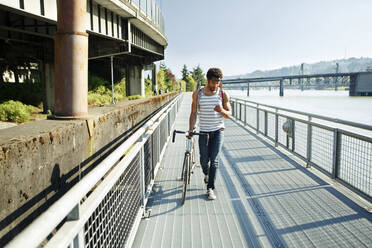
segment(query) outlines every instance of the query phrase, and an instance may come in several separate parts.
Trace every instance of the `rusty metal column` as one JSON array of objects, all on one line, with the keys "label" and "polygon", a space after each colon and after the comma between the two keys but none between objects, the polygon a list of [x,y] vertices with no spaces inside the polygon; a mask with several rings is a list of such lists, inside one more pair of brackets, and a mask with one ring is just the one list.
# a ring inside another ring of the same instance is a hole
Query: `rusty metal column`
[{"label": "rusty metal column", "polygon": [[88,103],[87,99],[88,91],[88,35],[86,32],[86,1],[76,0],[58,0],[57,3],[58,16],[57,21],[57,31],[54,37],[55,51],[55,118],[85,118],[88,114]]}]

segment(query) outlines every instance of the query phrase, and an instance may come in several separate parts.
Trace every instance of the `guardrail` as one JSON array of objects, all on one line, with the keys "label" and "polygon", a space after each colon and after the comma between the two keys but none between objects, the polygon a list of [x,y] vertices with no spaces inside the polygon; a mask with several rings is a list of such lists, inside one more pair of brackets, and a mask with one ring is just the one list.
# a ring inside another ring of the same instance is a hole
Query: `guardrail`
[{"label": "guardrail", "polygon": [[78,183],[12,240],[6,247],[37,247],[41,246],[50,247],[130,247],[134,239],[140,220],[145,212],[145,209],[150,192],[167,144],[170,138],[171,132],[183,95],[180,95],[147,122],[140,128]]},{"label": "guardrail", "polygon": [[[344,130],[348,128],[357,128],[367,133],[372,132],[372,126],[327,117],[273,106],[245,100],[232,98],[231,103],[234,117],[274,142],[276,147],[279,145],[297,156],[306,162],[308,166],[313,166],[332,178],[337,180],[369,201],[372,201],[372,138],[367,136]],[[332,123],[332,125],[325,125],[322,121]],[[314,119],[318,120],[316,123]]]}]

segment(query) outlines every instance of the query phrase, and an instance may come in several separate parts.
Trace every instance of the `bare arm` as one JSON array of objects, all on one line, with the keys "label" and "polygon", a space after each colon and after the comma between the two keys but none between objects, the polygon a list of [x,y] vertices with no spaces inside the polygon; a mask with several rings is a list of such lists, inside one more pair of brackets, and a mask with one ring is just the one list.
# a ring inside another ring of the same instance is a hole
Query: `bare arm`
[{"label": "bare arm", "polygon": [[224,118],[230,118],[232,114],[230,100],[229,94],[228,96],[227,92],[223,92],[224,94],[224,101],[223,106],[216,106],[214,109],[215,111],[220,113]]},{"label": "bare arm", "polygon": [[195,92],[193,92],[192,99],[191,111],[189,119],[189,131],[193,131],[196,123],[197,113],[197,100],[198,94],[197,96],[197,91]]}]

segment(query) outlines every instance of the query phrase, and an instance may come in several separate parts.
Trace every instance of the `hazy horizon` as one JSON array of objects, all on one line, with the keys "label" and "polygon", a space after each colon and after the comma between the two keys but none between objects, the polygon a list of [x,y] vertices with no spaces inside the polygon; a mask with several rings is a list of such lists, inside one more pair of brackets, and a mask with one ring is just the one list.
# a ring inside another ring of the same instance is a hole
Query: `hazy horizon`
[{"label": "hazy horizon", "polygon": [[259,70],[269,70],[298,65],[302,63],[310,64],[325,61],[330,61],[348,58],[372,57],[372,32],[368,32],[372,24],[372,19],[369,15],[372,11],[372,1],[366,0],[357,0],[353,1],[345,0],[303,0],[299,1],[289,0],[276,1],[272,0],[235,0],[228,3],[222,0],[186,1],[161,1],[165,18],[165,30],[169,45],[166,49],[164,62],[179,79],[184,63],[190,70],[198,65],[205,71],[210,67],[216,66],[222,68],[225,76],[231,76],[244,74]]}]

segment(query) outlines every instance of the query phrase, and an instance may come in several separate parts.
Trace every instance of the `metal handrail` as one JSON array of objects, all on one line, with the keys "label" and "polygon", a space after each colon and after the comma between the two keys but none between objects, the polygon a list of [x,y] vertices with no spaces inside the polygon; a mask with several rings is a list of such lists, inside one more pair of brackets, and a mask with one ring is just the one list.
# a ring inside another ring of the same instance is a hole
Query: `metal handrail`
[{"label": "metal handrail", "polygon": [[372,125],[370,125],[359,123],[349,121],[335,118],[332,118],[320,115],[301,111],[293,110],[285,108],[273,106],[274,105],[263,104],[256,102],[242,99],[238,98],[231,98],[232,100],[236,100],[250,103],[258,105],[275,109],[292,113],[297,114],[308,116],[314,118],[328,121],[351,126],[366,130],[372,131]]},{"label": "metal handrail", "polygon": [[[314,122],[313,118],[334,122],[347,126],[351,126],[370,131],[371,127],[367,125],[316,115],[304,112],[287,109],[241,99],[232,98],[232,103],[233,117],[247,125],[273,142],[276,146],[280,146],[306,162],[307,166],[314,166],[325,174],[338,181],[372,203],[372,192],[369,186],[372,181],[372,177],[368,171],[371,166],[372,156],[372,137],[361,134],[356,133],[352,131],[347,131],[337,126],[331,126],[327,124]],[[307,120],[292,115],[291,113],[308,116]],[[247,108],[254,112],[248,115]],[[281,110],[290,113],[281,113],[277,110]],[[351,170],[353,171],[352,176],[347,174]],[[302,123],[299,127],[298,128],[298,123]]]},{"label": "metal handrail", "polygon": [[173,105],[181,96],[178,96],[170,102],[166,108],[164,108],[160,111],[141,127],[122,144],[106,158],[95,168],[83,178],[67,192],[57,201],[54,203],[19,234],[4,247],[11,247],[36,247],[40,245],[61,222],[68,215],[73,211],[75,207],[79,206],[79,203],[87,194],[106,174],[121,158],[125,152],[127,152],[138,140],[164,113],[170,109]]}]

